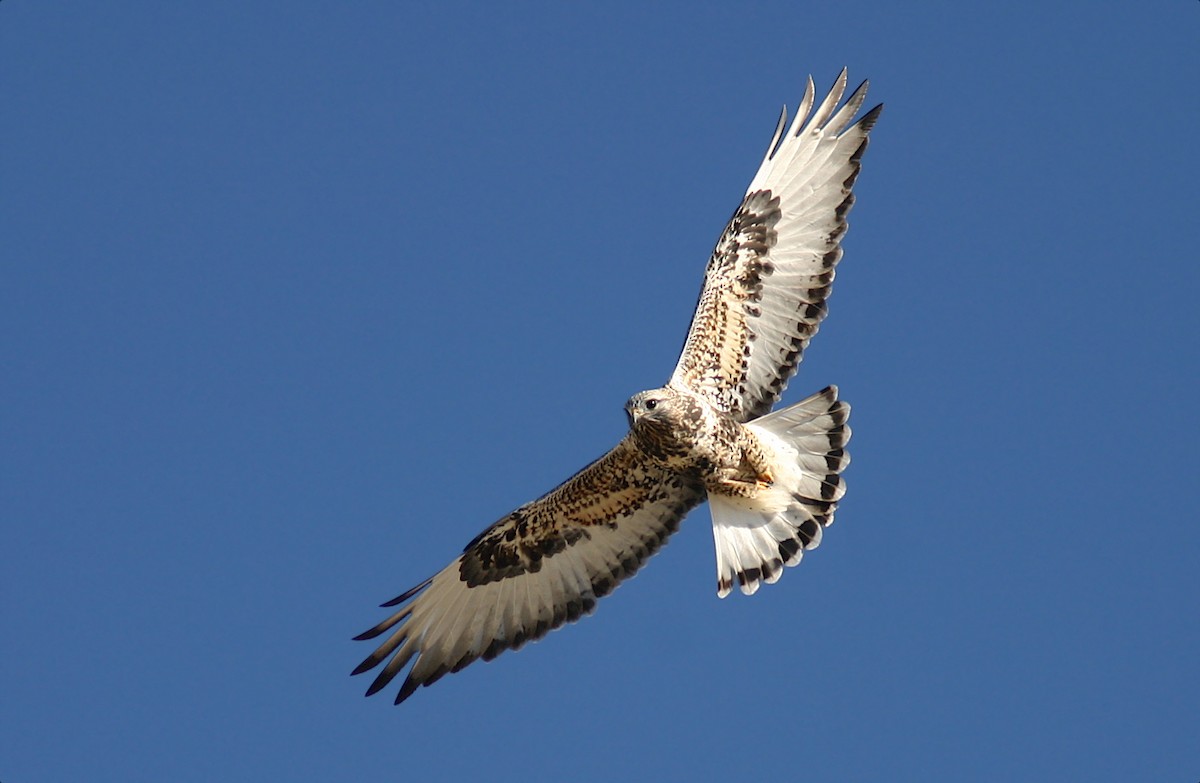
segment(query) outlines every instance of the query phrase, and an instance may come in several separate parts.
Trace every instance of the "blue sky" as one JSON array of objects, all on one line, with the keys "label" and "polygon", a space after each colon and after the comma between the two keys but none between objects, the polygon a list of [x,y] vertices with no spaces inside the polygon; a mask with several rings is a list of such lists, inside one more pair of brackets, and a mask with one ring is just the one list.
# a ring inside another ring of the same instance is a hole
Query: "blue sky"
[{"label": "blue sky", "polygon": [[[1197,347],[1200,4],[597,4],[61,3],[0,3],[0,363],[0,780],[29,781],[458,779],[1195,780],[1200,774],[1200,559]],[[849,492],[820,549],[758,595],[717,600],[707,509],[694,511],[666,549],[581,623],[424,689],[399,709],[346,675],[369,649],[350,638],[383,617],[376,605],[441,568],[478,530],[598,456],[624,433],[623,400],[664,381],[673,366],[711,245],[749,182],[784,101],[794,106],[809,72],[824,89],[844,64],[886,105],[866,158],[830,313],[786,399],[836,383],[854,407]]]}]

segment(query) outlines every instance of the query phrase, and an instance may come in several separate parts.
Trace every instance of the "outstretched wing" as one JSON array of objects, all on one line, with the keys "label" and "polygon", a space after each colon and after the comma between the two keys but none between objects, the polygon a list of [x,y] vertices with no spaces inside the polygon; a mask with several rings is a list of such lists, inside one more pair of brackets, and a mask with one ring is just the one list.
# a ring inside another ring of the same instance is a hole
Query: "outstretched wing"
[{"label": "outstretched wing", "polygon": [[859,172],[869,133],[883,106],[877,106],[851,125],[865,99],[868,83],[864,81],[838,110],[846,83],[845,69],[819,107],[809,116],[815,98],[811,77],[794,122],[788,128],[786,106],[765,157],[742,202],[720,237],[709,262],[696,311],[670,384],[703,394],[713,404],[744,422],[767,413],[780,396],[824,317],[835,268],[843,253],[839,243],[847,228],[846,216],[853,202],[852,187]]},{"label": "outstretched wing", "polygon": [[620,444],[547,495],[512,512],[476,537],[446,569],[383,606],[403,606],[395,614],[355,639],[366,640],[391,632],[385,641],[353,671],[357,675],[388,661],[367,691],[368,696],[387,686],[411,660],[412,666],[396,698],[397,705],[416,690],[481,658],[490,660],[508,648],[514,649],[592,611],[596,601],[633,573],[658,550],[686,513],[705,497],[700,481],[671,473],[649,462],[627,436]]}]

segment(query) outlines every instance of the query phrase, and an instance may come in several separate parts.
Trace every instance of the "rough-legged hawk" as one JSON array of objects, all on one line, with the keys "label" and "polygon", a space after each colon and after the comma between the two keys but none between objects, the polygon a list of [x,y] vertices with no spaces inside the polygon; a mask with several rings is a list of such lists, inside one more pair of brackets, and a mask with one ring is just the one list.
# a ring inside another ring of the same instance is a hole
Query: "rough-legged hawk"
[{"label": "rough-legged hawk", "polygon": [[846,83],[845,70],[816,110],[811,77],[794,121],[788,126],[786,109],[744,198],[719,239],[708,264],[698,303],[679,362],[665,387],[635,394],[625,405],[630,431],[613,449],[543,497],[520,507],[485,530],[447,568],[386,604],[399,610],[357,639],[387,638],[353,673],[357,675],[385,663],[366,693],[377,693],[412,662],[395,702],[400,703],[418,689],[481,658],[488,660],[582,616],[657,551],[688,511],[707,498],[711,508],[716,549],[718,595],[727,596],[735,582],[747,595],[779,579],[784,567],[798,564],[805,550],[817,547],[843,493],[849,409],[832,386],[782,410],[770,413],[823,319],[863,153],[881,105],[852,122],[866,98],[866,81],[839,107]]}]

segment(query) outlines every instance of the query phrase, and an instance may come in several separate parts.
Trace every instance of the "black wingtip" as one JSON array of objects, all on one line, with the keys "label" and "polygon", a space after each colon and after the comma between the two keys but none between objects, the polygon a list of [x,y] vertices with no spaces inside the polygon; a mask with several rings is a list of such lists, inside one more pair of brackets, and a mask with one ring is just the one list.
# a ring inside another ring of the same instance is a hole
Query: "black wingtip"
[{"label": "black wingtip", "polygon": [[409,676],[405,681],[396,696],[393,704],[397,706],[406,700],[414,693],[421,683],[416,682]]},{"label": "black wingtip", "polygon": [[386,602],[380,604],[380,608],[390,608],[406,601],[431,584],[433,579],[432,577],[398,596]]},{"label": "black wingtip", "polygon": [[[385,667],[376,677],[363,695],[368,698],[382,690],[392,682],[397,672],[389,667]],[[364,665],[368,662],[364,660]]]},{"label": "black wingtip", "polygon": [[382,634],[387,630],[394,626],[397,621],[402,618],[395,615],[387,619],[375,626],[361,633],[353,638],[354,641],[365,641],[374,639]]},{"label": "black wingtip", "polygon": [[880,103],[866,113],[856,124],[865,132],[870,132],[876,123],[883,109],[884,104]]},{"label": "black wingtip", "polygon": [[356,676],[366,672],[374,668],[380,662],[372,656],[363,661],[352,671],[350,676]]}]

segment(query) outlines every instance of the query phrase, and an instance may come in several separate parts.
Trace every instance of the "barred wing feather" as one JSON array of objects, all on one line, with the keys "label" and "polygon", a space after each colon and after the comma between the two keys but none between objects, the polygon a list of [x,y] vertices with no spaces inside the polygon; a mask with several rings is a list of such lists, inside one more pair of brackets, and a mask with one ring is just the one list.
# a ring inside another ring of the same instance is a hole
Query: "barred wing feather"
[{"label": "barred wing feather", "polygon": [[711,256],[693,320],[670,383],[703,394],[716,406],[744,422],[767,413],[778,399],[801,361],[803,351],[823,320],[836,265],[842,256],[840,242],[847,229],[846,215],[853,203],[852,189],[871,130],[882,107],[877,106],[851,125],[865,100],[868,84],[865,80],[838,109],[847,82],[844,69],[826,98],[813,110],[815,92],[811,77],[794,121],[788,127],[786,107],[762,163],[742,202],[722,234]]},{"label": "barred wing feather", "polygon": [[388,634],[384,642],[352,672],[358,675],[385,663],[366,693],[370,695],[387,686],[411,661],[412,665],[395,699],[398,705],[416,690],[481,658],[488,661],[507,649],[515,649],[593,611],[596,601],[634,573],[672,534],[685,514],[705,498],[702,484],[654,465],[627,439],[545,496],[514,511],[477,536],[454,561],[441,572],[383,606],[401,606],[395,614],[356,638],[362,641]]}]

